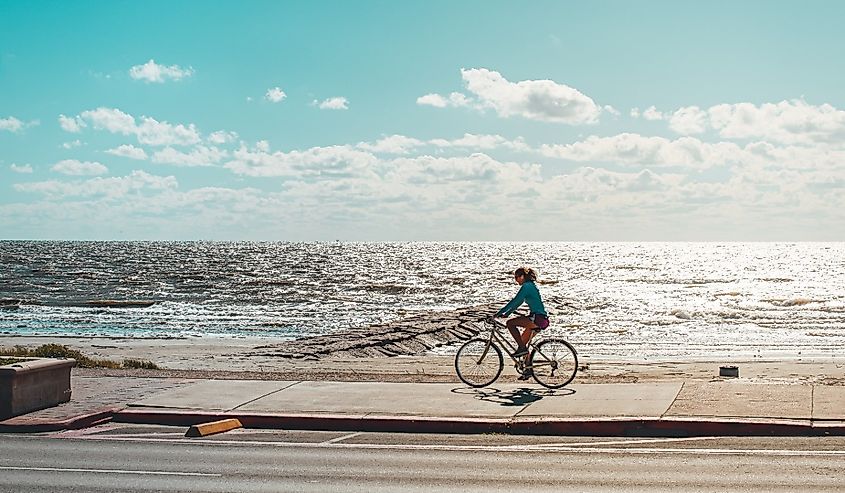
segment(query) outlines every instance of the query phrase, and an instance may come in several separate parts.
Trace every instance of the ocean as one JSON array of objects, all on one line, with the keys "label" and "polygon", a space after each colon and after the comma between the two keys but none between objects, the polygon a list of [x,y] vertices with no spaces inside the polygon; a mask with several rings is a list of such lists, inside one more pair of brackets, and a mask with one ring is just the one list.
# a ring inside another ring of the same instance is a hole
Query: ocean
[{"label": "ocean", "polygon": [[839,356],[845,347],[845,243],[419,242],[372,243],[140,242],[0,241],[0,334],[171,338],[182,337],[246,338],[281,341],[341,331],[416,314],[508,300],[518,289],[510,274],[517,266],[530,265],[540,272],[539,287],[552,317],[552,330],[598,357],[675,358],[735,356],[794,358]]}]

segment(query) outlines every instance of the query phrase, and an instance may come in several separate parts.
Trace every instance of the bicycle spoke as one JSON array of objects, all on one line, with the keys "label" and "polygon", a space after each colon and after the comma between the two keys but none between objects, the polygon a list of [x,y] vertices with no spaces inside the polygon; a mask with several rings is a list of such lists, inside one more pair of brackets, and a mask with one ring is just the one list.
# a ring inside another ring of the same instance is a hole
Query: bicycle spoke
[{"label": "bicycle spoke", "polygon": [[578,368],[576,352],[569,343],[561,339],[547,339],[539,343],[531,355],[531,365],[533,369],[534,379],[540,384],[549,388],[560,388],[571,382],[574,378]]},{"label": "bicycle spoke", "polygon": [[503,368],[503,360],[501,351],[495,344],[488,344],[487,340],[477,338],[466,342],[458,351],[455,358],[455,366],[458,377],[466,384],[473,387],[482,387],[488,385],[497,379]]}]

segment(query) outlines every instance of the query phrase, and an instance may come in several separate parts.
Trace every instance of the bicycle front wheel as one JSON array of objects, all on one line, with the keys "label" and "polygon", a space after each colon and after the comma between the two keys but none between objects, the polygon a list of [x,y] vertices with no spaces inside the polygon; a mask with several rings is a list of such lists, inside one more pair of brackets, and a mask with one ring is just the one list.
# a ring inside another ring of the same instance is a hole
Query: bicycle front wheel
[{"label": "bicycle front wheel", "polygon": [[457,375],[462,382],[472,387],[484,387],[494,382],[499,376],[503,368],[503,358],[501,350],[494,344],[488,344],[486,339],[476,338],[468,341],[460,347],[455,357],[455,367]]},{"label": "bicycle front wheel", "polygon": [[539,384],[549,388],[555,389],[563,387],[570,383],[574,378],[578,369],[577,355],[575,349],[566,341],[562,339],[546,339],[538,344],[531,355],[531,363],[534,378]]}]

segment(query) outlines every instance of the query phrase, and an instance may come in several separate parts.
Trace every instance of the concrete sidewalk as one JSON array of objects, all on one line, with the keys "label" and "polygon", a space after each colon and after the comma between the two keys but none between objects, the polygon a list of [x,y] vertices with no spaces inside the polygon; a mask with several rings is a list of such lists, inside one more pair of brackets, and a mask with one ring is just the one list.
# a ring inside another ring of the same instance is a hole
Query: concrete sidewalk
[{"label": "concrete sidewalk", "polygon": [[845,435],[845,386],[752,384],[739,381],[602,384],[577,384],[555,391],[532,384],[497,384],[481,389],[468,388],[458,383],[412,383],[155,379],[102,377],[74,378],[74,392],[71,403],[0,422],[0,431],[43,431],[83,427],[106,421],[186,426],[231,417],[238,418],[247,427],[328,430],[465,433],[519,433],[608,436],[637,435],[664,436],[737,435]]}]

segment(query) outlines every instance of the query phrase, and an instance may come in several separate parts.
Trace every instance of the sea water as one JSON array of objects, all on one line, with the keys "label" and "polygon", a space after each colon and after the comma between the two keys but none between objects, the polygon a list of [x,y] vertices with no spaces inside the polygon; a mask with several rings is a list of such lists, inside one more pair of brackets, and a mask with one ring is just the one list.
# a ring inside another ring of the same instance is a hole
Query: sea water
[{"label": "sea water", "polygon": [[845,243],[804,243],[400,242],[392,243],[112,242],[4,241],[0,245],[0,301],[0,334],[135,337],[253,337],[279,341],[341,331],[422,313],[508,300],[518,289],[510,273],[524,264],[540,271],[539,287],[552,317],[551,332],[564,336],[596,356],[683,358],[732,355],[789,357],[841,355],[845,345]]}]

